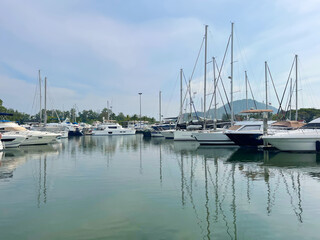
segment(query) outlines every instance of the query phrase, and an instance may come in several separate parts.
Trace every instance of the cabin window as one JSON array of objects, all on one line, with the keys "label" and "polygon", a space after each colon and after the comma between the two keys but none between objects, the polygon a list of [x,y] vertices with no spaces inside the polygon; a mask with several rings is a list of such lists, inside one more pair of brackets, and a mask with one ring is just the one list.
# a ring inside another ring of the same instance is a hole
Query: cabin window
[{"label": "cabin window", "polygon": [[306,125],[300,128],[304,129],[320,129],[320,123],[310,123]]},{"label": "cabin window", "polygon": [[249,131],[260,130],[260,127],[262,126],[258,125],[249,125],[245,126],[242,128],[238,130],[240,131]]},{"label": "cabin window", "polygon": [[117,126],[110,126],[107,128],[112,129],[117,129]]}]

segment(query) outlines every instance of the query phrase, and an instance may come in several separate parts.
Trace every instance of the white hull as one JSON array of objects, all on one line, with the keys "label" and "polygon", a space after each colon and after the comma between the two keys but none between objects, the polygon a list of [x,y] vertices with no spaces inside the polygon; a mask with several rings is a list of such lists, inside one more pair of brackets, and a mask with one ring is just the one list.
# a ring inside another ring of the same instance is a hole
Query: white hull
[{"label": "white hull", "polygon": [[174,139],[174,134],[175,130],[163,130],[165,131],[161,131],[161,134],[167,139]]},{"label": "white hull", "polygon": [[152,131],[151,133],[151,137],[164,137],[161,132],[156,131]]},{"label": "white hull", "polygon": [[235,143],[226,135],[225,135],[223,131],[200,131],[193,134],[193,135],[195,138],[200,144],[201,145],[234,145]]},{"label": "white hull", "polygon": [[18,135],[16,135],[12,134],[12,135],[4,133],[2,136],[2,137],[1,141],[5,148],[12,148],[19,147],[21,144],[26,138],[26,136]]},{"label": "white hull", "polygon": [[18,134],[26,137],[26,139],[22,142],[20,146],[35,145],[43,145],[47,144],[54,143],[57,141],[58,134],[48,132],[36,131],[22,131],[20,132],[15,132]]},{"label": "white hull", "polygon": [[267,141],[270,144],[280,150],[285,151],[316,151],[316,142],[320,140],[320,134],[316,136],[307,136],[309,135],[303,136],[283,136],[285,137],[277,136],[278,137],[272,136],[268,136],[262,138]]},{"label": "white hull", "polygon": [[112,130],[108,129],[109,130],[94,130],[92,131],[92,135],[99,136],[104,136],[121,135],[134,135],[136,131],[137,130],[131,129],[116,129]]},{"label": "white hull", "polygon": [[197,131],[175,131],[174,134],[174,141],[196,141],[196,140],[193,136],[193,134],[199,132]]},{"label": "white hull", "polygon": [[4,148],[1,140],[0,142],[0,150],[1,152]]}]

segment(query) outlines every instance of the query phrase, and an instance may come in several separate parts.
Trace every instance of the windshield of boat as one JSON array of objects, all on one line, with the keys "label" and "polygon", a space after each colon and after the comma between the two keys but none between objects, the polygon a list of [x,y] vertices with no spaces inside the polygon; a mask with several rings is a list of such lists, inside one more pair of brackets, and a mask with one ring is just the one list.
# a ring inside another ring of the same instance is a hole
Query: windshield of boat
[{"label": "windshield of boat", "polygon": [[238,130],[239,131],[249,131],[260,130],[261,126],[262,125],[247,125]]},{"label": "windshield of boat", "polygon": [[320,129],[320,123],[309,123],[304,126],[300,128],[302,129]]}]

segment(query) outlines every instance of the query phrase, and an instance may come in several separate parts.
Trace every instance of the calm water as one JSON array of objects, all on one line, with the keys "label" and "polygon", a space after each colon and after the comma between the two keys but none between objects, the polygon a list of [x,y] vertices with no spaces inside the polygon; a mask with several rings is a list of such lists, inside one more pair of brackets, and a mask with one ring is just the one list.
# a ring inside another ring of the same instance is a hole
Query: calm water
[{"label": "calm water", "polygon": [[1,239],[194,239],[319,239],[320,193],[320,165],[316,154],[269,153],[261,151],[233,148],[198,148],[197,143],[183,143],[162,139],[143,140],[140,135],[133,136],[93,137],[89,136],[67,140],[55,145],[25,147],[0,153],[0,227]]}]

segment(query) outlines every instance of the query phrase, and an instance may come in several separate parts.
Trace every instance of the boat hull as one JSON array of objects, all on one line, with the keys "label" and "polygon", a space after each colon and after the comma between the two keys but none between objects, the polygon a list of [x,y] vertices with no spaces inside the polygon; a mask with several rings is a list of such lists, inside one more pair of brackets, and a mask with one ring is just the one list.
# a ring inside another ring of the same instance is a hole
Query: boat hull
[{"label": "boat hull", "polygon": [[193,134],[197,132],[198,131],[175,131],[174,134],[174,141],[196,141],[196,140],[193,136]]},{"label": "boat hull", "polygon": [[226,133],[227,136],[237,145],[241,146],[256,147],[260,145],[263,145],[263,139],[261,138],[263,134],[261,133],[239,133],[233,132],[231,133]]},{"label": "boat hull", "polygon": [[201,132],[195,133],[193,134],[194,138],[198,141],[200,145],[235,145],[235,144],[224,132],[220,131],[221,132]]},{"label": "boat hull", "polygon": [[133,135],[137,132],[133,129],[123,129],[119,130],[117,129],[113,130],[107,129],[109,130],[104,131],[106,130],[93,130],[92,133],[93,136],[105,136],[122,135]]},{"label": "boat hull", "polygon": [[273,138],[275,137],[264,137],[265,140],[270,144],[278,149],[282,151],[302,151],[300,152],[309,151],[317,151],[316,142],[320,142],[320,136],[316,137],[300,137],[294,138],[282,137]]}]

